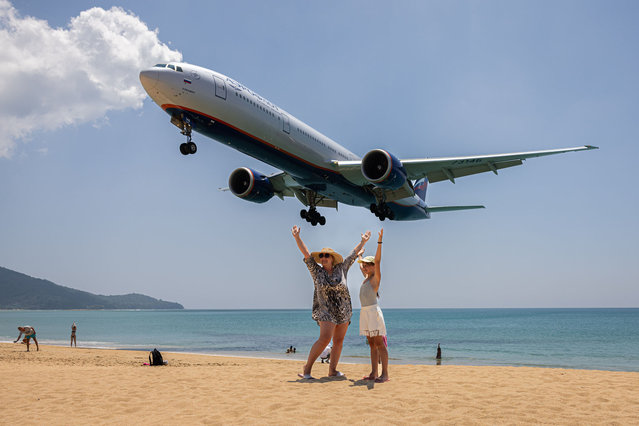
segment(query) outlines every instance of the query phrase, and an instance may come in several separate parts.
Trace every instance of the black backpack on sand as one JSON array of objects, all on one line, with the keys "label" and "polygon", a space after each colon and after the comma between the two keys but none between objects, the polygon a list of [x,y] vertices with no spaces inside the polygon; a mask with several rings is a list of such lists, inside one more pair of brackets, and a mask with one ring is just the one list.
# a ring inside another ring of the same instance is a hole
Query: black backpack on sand
[{"label": "black backpack on sand", "polygon": [[149,353],[149,364],[152,366],[164,365],[163,359],[161,353],[156,349],[155,349]]}]

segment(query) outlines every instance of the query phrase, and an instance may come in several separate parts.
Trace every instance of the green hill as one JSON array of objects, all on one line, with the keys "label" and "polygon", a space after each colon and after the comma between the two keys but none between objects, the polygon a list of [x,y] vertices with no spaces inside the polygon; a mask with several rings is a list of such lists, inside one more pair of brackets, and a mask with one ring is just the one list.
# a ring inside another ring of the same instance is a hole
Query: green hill
[{"label": "green hill", "polygon": [[46,280],[35,278],[4,268],[0,266],[0,309],[184,309],[182,305],[178,303],[164,301],[140,294],[132,294],[108,296],[94,294],[62,286]]}]

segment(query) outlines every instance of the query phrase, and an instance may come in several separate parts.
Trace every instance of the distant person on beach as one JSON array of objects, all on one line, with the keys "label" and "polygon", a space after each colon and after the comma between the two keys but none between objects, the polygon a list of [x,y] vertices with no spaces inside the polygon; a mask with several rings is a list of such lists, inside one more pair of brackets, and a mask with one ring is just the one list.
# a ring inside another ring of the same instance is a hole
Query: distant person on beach
[{"label": "distant person on beach", "polygon": [[77,343],[76,336],[77,327],[75,322],[73,322],[71,329],[71,346],[72,348],[75,343],[75,347],[77,347]]},{"label": "distant person on beach", "polygon": [[[361,257],[364,251],[363,248],[358,254],[361,271],[364,275],[365,279],[360,288],[359,296],[361,305],[360,318],[360,335],[366,336],[370,347],[371,355],[371,373],[363,378],[366,380],[373,380],[378,383],[382,383],[389,380],[388,369],[388,352],[385,343],[386,329],[382,311],[377,302],[379,295],[378,291],[381,283],[381,274],[380,267],[382,247],[383,229],[380,229],[375,258],[372,256]],[[382,369],[382,373],[378,378],[378,363],[381,359]]]},{"label": "distant person on beach", "polygon": [[36,332],[34,328],[30,326],[26,326],[20,327],[19,325],[18,329],[20,332],[18,338],[13,342],[16,343],[20,340],[20,338],[24,333],[24,339],[27,346],[27,351],[29,351],[30,339],[33,339],[36,345],[37,351],[39,351],[39,346],[36,337]]},{"label": "distant person on beach", "polygon": [[314,291],[312,313],[312,318],[320,325],[320,336],[311,348],[302,374],[297,374],[304,379],[313,379],[311,372],[314,363],[321,353],[332,339],[333,345],[329,365],[329,377],[343,377],[343,374],[336,369],[341,353],[344,338],[348,328],[352,314],[351,300],[346,281],[348,271],[354,262],[358,253],[370,238],[370,230],[361,235],[361,241],[345,259],[331,248],[324,248],[318,252],[310,253],[307,247],[300,237],[300,229],[297,225],[292,230],[292,234],[308,268],[314,284]]}]

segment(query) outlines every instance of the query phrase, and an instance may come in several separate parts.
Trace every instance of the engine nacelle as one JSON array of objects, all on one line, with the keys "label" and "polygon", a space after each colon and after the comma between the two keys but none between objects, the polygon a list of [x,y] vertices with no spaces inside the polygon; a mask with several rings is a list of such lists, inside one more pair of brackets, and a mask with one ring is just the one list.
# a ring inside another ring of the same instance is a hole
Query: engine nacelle
[{"label": "engine nacelle", "polygon": [[361,164],[361,169],[364,176],[367,180],[376,186],[386,189],[394,190],[403,186],[407,179],[406,173],[400,160],[386,151],[379,149],[375,149],[367,153],[363,158]]},{"label": "engine nacelle", "polygon": [[245,200],[257,203],[263,203],[272,198],[274,194],[274,190],[273,186],[267,177],[261,173],[245,167],[241,167],[233,171],[229,178],[229,188],[233,194]]}]

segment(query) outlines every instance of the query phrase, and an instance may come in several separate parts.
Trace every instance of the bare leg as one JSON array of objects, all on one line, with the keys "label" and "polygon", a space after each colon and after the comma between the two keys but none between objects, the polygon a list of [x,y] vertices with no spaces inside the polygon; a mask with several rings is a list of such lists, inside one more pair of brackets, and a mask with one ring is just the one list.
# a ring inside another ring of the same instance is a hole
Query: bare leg
[{"label": "bare leg", "polygon": [[[304,367],[303,374],[310,374],[314,363],[321,353],[326,347],[330,342],[333,336],[335,330],[336,324],[326,321],[320,321],[320,335],[318,339],[311,348],[308,357],[306,365]],[[331,358],[332,361],[332,355]]]},{"label": "bare leg", "polygon": [[30,339],[26,339],[27,350],[25,351],[29,351],[30,341]]},{"label": "bare leg", "polygon": [[378,349],[372,337],[367,337],[370,349],[371,355],[370,353],[371,359],[371,372],[366,379],[373,380],[377,378],[378,370],[378,362],[379,354]]},{"label": "bare leg", "polygon": [[37,351],[39,351],[39,346],[36,338],[34,337],[33,339],[36,345]]},{"label": "bare leg", "polygon": [[[381,358],[382,364],[382,373],[379,377],[380,380],[385,381],[389,379],[388,372],[388,352],[383,340],[383,336],[378,336],[373,339],[378,353]],[[377,362],[374,363],[377,364]]]},{"label": "bare leg", "polygon": [[344,338],[348,329],[349,323],[343,323],[335,326],[333,337],[333,345],[331,350],[331,354],[329,366],[329,376],[335,376],[337,373],[337,366],[341,354],[343,343]]}]

